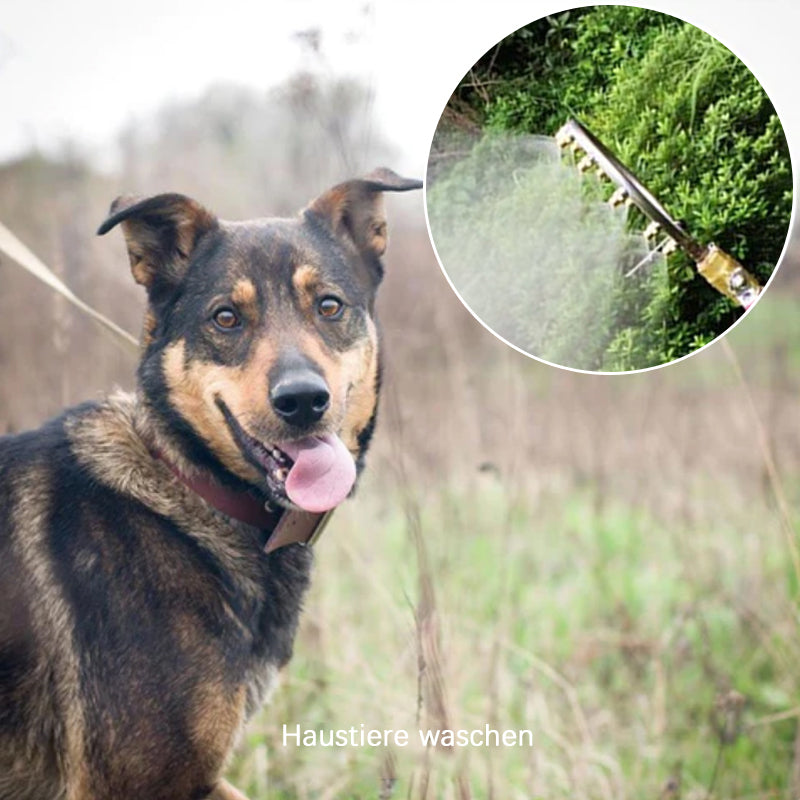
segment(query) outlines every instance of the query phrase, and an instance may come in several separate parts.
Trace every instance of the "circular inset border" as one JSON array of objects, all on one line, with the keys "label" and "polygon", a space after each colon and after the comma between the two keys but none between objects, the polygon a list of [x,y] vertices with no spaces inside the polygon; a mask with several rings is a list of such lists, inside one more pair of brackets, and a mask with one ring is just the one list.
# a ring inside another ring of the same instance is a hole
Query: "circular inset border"
[{"label": "circular inset border", "polygon": [[[754,303],[722,330],[718,331],[713,339],[677,357],[662,362],[633,369],[608,370],[600,369],[586,369],[567,364],[558,363],[528,350],[523,346],[499,333],[475,311],[459,289],[446,267],[432,229],[429,208],[430,168],[424,191],[426,224],[437,260],[451,288],[462,303],[477,321],[497,338],[516,351],[543,363],[583,374],[608,375],[637,374],[684,361],[688,357],[704,350],[736,327],[750,312],[757,303]],[[796,193],[793,189],[792,142],[780,119],[780,114],[762,83],[745,61],[714,34],[709,33],[702,27],[667,12],[649,8],[641,8],[656,15],[670,17],[688,27],[694,28],[723,45],[749,72],[758,84],[777,115],[786,142],[787,162],[790,172],[788,181],[791,192],[791,202],[787,230],[781,249],[768,276],[764,282],[764,292],[770,286],[785,257],[791,241],[791,233],[794,227],[796,211]],[[593,4],[565,10],[589,11],[611,6],[618,8],[640,8],[636,6],[603,4]],[[431,138],[431,150],[439,126]],[[542,17],[528,25],[540,23],[546,18]],[[513,34],[529,27],[525,25]],[[497,43],[487,49],[487,53],[495,47]]]}]

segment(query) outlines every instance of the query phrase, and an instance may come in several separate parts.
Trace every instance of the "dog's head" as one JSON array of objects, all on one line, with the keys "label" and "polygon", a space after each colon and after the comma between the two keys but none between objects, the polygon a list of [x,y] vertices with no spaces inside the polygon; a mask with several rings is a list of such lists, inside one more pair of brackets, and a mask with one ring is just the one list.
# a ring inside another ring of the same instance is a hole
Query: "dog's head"
[{"label": "dog's head", "polygon": [[134,277],[148,292],[138,383],[149,405],[179,438],[182,453],[191,462],[256,487],[281,504],[311,511],[328,510],[346,497],[352,487],[374,424],[378,384],[378,343],[373,311],[387,238],[381,193],[421,188],[421,184],[381,168],[364,178],[341,183],[314,200],[297,218],[224,222],[189,197],[170,193],[144,199],[118,198],[98,232],[103,234],[121,223]]}]

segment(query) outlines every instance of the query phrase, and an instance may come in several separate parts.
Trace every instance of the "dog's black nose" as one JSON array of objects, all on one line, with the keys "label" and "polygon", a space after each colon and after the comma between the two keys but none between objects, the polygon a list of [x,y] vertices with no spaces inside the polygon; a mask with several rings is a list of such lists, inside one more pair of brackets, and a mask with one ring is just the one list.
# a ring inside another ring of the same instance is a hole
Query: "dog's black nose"
[{"label": "dog's black nose", "polygon": [[277,415],[290,424],[299,427],[304,427],[318,421],[323,415],[330,405],[330,395],[328,387],[323,377],[310,370],[285,372],[273,387],[270,393],[270,401]]}]

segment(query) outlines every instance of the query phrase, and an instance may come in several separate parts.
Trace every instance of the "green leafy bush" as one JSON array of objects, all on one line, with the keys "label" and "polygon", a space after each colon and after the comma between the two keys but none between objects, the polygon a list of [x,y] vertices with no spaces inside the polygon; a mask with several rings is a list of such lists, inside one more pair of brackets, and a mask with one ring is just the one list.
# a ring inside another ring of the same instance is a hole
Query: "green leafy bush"
[{"label": "green leafy bush", "polygon": [[[714,242],[743,262],[762,282],[768,279],[778,260],[789,229],[792,179],[787,142],[774,108],[756,78],[739,59],[710,35],[680,20],[650,10],[623,6],[599,6],[573,10],[540,20],[513,33],[481,58],[456,92],[452,102],[472,107],[488,129],[551,135],[570,117],[578,117],[641,178],[677,219],[685,220],[691,233],[701,242]],[[645,306],[609,346],[604,368],[618,370],[673,360],[724,332],[741,312],[700,278],[688,258],[679,254],[670,258],[668,324],[664,324],[663,298],[658,297],[658,315]],[[633,224],[644,227],[641,217]]]}]

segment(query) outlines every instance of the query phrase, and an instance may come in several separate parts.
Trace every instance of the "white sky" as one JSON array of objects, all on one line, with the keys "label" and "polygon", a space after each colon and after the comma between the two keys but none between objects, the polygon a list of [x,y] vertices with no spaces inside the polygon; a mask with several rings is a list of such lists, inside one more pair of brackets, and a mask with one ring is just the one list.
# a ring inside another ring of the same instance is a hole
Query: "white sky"
[{"label": "white sky", "polygon": [[[0,159],[7,158],[34,144],[48,149],[70,136],[91,145],[107,145],[128,120],[142,117],[169,99],[198,96],[210,84],[229,80],[262,89],[279,82],[308,59],[291,33],[317,26],[324,30],[323,49],[332,72],[357,74],[370,81],[375,90],[380,123],[403,154],[397,168],[422,173],[432,132],[451,90],[471,64],[500,38],[527,22],[574,5],[568,0],[494,0],[472,3],[443,0],[375,0],[366,14],[367,0],[233,0],[210,2],[203,0],[0,0]],[[646,5],[680,17],[708,31],[737,53],[757,75],[777,107],[790,141],[794,162],[800,164],[800,93],[796,90],[800,51],[800,4],[792,0],[660,0]]]}]

